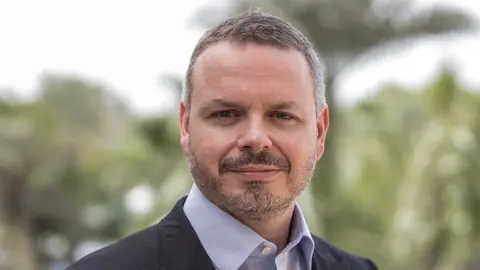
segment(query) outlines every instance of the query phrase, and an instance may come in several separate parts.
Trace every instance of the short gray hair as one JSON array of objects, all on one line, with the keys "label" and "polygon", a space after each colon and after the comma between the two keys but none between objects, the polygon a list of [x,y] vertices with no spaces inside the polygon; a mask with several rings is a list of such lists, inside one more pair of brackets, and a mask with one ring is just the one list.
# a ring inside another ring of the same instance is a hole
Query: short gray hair
[{"label": "short gray hair", "polygon": [[309,40],[302,33],[287,22],[278,17],[263,12],[259,10],[254,10],[237,15],[224,21],[214,28],[208,31],[201,37],[192,54],[190,60],[186,75],[182,98],[188,109],[191,103],[191,95],[193,87],[192,80],[194,65],[198,57],[210,46],[223,41],[229,41],[243,43],[251,43],[263,45],[270,45],[278,47],[282,49],[293,49],[297,50],[303,54],[307,61],[315,87],[314,95],[317,115],[326,105],[325,87],[322,64],[313,47]]}]

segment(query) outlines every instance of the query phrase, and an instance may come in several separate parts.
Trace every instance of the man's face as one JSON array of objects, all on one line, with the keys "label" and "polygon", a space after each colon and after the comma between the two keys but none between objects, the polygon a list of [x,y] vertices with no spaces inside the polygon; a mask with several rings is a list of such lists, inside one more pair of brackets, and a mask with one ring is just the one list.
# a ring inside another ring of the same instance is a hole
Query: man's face
[{"label": "man's face", "polygon": [[272,218],[286,210],[306,187],[312,175],[316,161],[322,156],[325,136],[328,125],[328,111],[326,107],[317,117],[315,111],[314,85],[307,63],[303,55],[295,50],[283,50],[272,46],[251,44],[240,44],[223,42],[212,46],[202,53],[195,64],[192,86],[191,104],[189,109],[182,103],[180,111],[181,147],[189,158],[193,178],[205,196],[221,208],[240,219],[255,219]]}]

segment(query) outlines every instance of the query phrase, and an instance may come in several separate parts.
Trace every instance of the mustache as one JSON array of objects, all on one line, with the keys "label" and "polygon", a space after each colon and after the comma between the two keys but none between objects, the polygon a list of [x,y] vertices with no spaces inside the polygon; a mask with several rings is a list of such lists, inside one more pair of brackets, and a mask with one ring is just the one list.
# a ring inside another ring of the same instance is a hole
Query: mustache
[{"label": "mustache", "polygon": [[220,163],[219,167],[222,172],[231,170],[243,167],[252,164],[263,165],[274,166],[283,171],[290,171],[290,164],[288,160],[280,156],[275,155],[269,152],[264,150],[259,152],[247,151],[243,152],[239,157],[230,157],[222,159]]}]

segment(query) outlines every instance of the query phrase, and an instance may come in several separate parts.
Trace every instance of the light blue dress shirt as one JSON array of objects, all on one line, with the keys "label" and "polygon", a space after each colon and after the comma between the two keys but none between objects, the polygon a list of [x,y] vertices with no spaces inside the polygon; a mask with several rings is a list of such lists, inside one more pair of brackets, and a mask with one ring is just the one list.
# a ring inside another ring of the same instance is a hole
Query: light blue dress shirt
[{"label": "light blue dress shirt", "polygon": [[293,217],[289,242],[285,248],[278,254],[276,245],[264,239],[248,227],[244,225],[209,201],[194,183],[184,205],[184,210],[187,217],[199,238],[202,245],[217,269],[224,270],[248,270],[252,269],[273,270],[298,270],[311,269],[314,246],[313,240],[299,205],[296,203]]}]

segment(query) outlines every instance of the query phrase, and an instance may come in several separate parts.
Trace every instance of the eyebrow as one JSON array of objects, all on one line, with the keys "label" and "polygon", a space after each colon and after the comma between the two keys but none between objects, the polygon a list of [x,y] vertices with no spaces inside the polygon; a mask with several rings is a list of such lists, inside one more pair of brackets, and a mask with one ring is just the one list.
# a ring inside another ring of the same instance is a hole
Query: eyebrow
[{"label": "eyebrow", "polygon": [[[231,108],[241,110],[245,109],[243,108],[245,107],[238,103],[219,98],[215,98],[217,99],[213,99],[206,103],[201,106],[199,110],[201,113],[205,113],[209,111],[211,107],[216,106]],[[296,109],[300,108],[298,104],[292,101],[283,101],[285,102],[280,102],[272,105],[269,109],[272,110],[279,110]]]},{"label": "eyebrow", "polygon": [[279,110],[294,109],[299,107],[298,104],[292,101],[284,101],[286,102],[281,102],[273,105],[272,107],[271,105],[271,109],[275,110]]},{"label": "eyebrow", "polygon": [[217,99],[213,99],[204,104],[199,108],[199,112],[204,113],[209,111],[211,107],[215,106],[226,107],[231,108],[240,109],[244,106],[242,106],[238,103],[219,98],[215,98]]},{"label": "eyebrow", "polygon": [[212,106],[217,105],[215,106],[232,107],[241,107],[241,105],[235,102],[226,100],[225,99],[217,98],[210,101],[205,105],[208,106]]}]

